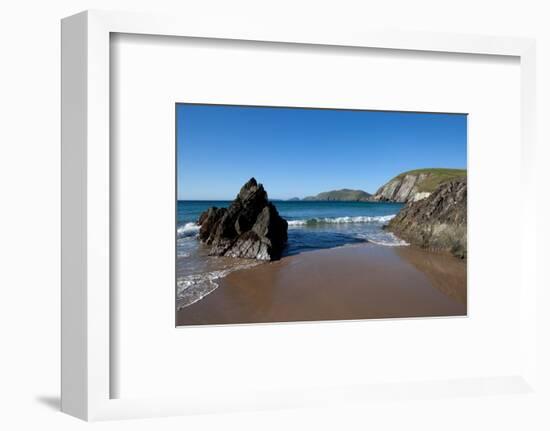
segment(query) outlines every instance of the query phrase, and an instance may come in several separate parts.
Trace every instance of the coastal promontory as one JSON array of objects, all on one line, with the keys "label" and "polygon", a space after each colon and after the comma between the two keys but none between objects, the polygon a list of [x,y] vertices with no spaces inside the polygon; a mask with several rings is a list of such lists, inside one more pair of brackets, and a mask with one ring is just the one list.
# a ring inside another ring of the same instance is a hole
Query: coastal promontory
[{"label": "coastal promontory", "polygon": [[428,169],[420,169],[404,172],[398,175],[379,188],[373,196],[374,200],[379,201],[400,202],[402,203],[421,200],[427,197],[436,190],[439,185],[452,180],[466,177],[466,170],[461,169],[426,168]]},{"label": "coastal promontory", "polygon": [[252,177],[247,183],[243,185],[235,199],[227,209],[212,207],[202,213],[196,223],[200,226],[199,237],[202,242],[211,246],[209,254],[213,256],[223,256],[263,260],[274,260],[280,258],[287,239],[288,222],[279,215],[275,206],[270,202],[262,184],[258,184]]}]

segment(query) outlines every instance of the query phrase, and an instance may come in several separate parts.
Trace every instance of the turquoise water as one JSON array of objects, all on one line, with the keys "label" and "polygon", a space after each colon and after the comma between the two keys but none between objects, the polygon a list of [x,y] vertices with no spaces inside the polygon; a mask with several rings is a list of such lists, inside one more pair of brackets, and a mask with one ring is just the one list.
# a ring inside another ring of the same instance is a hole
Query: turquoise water
[{"label": "turquoise water", "polygon": [[[407,245],[402,240],[383,230],[383,226],[399,211],[402,205],[397,203],[357,202],[279,201],[273,201],[280,215],[288,221],[288,242],[282,256],[287,256],[309,251],[336,247],[363,242],[370,242],[385,246]],[[181,308],[192,304],[214,290],[218,285],[216,281],[232,271],[260,264],[255,261],[208,256],[208,248],[200,243],[197,238],[199,227],[196,223],[201,213],[212,206],[225,207],[230,205],[231,201],[177,201],[177,307]]]}]

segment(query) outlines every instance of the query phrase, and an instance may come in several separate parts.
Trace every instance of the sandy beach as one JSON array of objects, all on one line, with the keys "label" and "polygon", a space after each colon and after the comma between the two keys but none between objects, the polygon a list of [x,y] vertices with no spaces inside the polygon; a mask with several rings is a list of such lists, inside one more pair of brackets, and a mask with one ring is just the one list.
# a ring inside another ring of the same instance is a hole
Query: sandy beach
[{"label": "sandy beach", "polygon": [[366,243],[302,253],[251,268],[233,272],[219,281],[219,287],[201,300],[176,312],[176,325],[188,325],[225,324],[336,320],[408,317],[455,316],[466,315],[466,262],[445,254],[433,253],[413,247],[388,247]]}]

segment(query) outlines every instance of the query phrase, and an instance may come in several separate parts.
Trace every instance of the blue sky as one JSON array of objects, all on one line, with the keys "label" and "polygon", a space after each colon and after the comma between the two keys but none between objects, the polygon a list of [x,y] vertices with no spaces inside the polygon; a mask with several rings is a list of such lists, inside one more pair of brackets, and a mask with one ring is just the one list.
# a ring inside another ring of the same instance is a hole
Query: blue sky
[{"label": "blue sky", "polygon": [[394,176],[406,170],[432,167],[451,168],[467,168],[467,116],[460,114],[443,114],[311,109],[178,104],[176,109],[178,158],[177,165],[178,199],[216,200],[233,199],[242,185],[252,176],[263,183],[271,199],[284,199],[314,195],[320,192],[344,188],[361,189],[371,193]]}]

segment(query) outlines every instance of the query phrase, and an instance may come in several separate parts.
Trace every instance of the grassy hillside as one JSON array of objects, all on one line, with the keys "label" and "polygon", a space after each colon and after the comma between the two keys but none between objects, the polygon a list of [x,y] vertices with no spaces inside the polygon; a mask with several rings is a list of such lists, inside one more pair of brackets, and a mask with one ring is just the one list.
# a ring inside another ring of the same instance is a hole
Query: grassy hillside
[{"label": "grassy hillside", "polygon": [[371,195],[365,191],[361,190],[341,189],[342,190],[337,190],[319,193],[318,195],[306,197],[302,200],[332,201],[367,201],[371,199]]},{"label": "grassy hillside", "polygon": [[467,177],[467,170],[463,169],[428,168],[424,169],[420,169],[408,171],[400,174],[393,179],[400,179],[409,174],[412,175],[416,175],[426,173],[430,175],[427,178],[418,184],[418,192],[433,192],[441,183],[458,178]]}]

